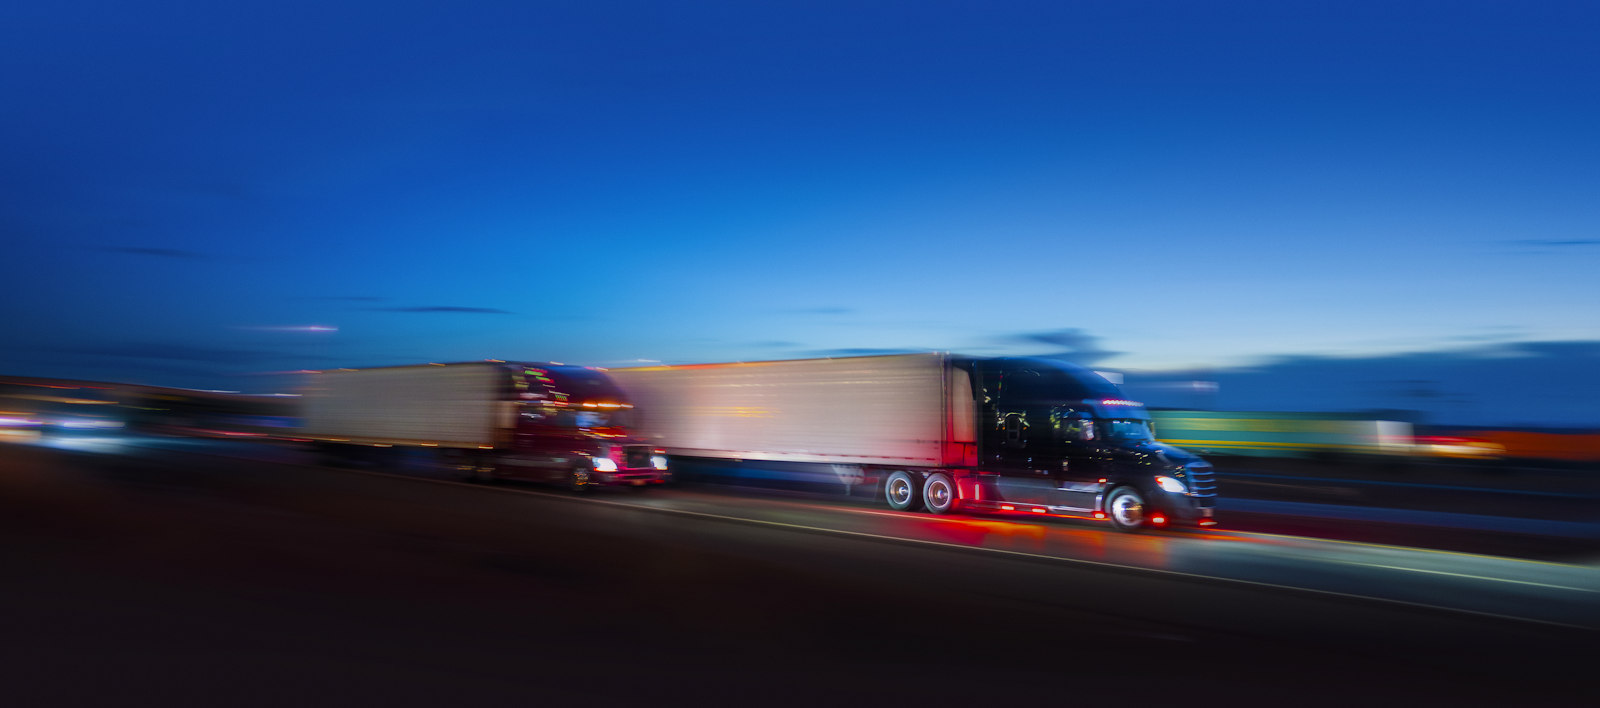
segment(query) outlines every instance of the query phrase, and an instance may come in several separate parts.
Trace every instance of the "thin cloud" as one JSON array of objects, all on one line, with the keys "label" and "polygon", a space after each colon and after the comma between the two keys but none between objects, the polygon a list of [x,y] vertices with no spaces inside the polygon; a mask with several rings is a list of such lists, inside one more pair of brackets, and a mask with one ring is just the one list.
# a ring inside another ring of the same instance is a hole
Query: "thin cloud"
[{"label": "thin cloud", "polygon": [[1523,245],[1549,247],[1576,247],[1600,245],[1600,239],[1572,239],[1568,240],[1558,239],[1523,239],[1512,242]]},{"label": "thin cloud", "polygon": [[842,315],[855,313],[856,309],[844,307],[818,307],[814,308],[806,308],[782,310],[778,311],[784,314],[807,315]]},{"label": "thin cloud", "polygon": [[201,254],[196,252],[177,249],[146,247],[122,246],[103,246],[96,249],[105,252],[133,255],[168,258],[187,259],[200,259],[205,257]]},{"label": "thin cloud", "polygon": [[891,349],[861,348],[843,348],[839,349],[814,350],[805,353],[812,356],[839,357],[869,356],[925,352],[931,350]]},{"label": "thin cloud", "polygon": [[512,312],[500,309],[475,307],[447,306],[420,306],[416,307],[372,308],[376,311],[412,313],[453,313],[476,314],[513,314]]}]

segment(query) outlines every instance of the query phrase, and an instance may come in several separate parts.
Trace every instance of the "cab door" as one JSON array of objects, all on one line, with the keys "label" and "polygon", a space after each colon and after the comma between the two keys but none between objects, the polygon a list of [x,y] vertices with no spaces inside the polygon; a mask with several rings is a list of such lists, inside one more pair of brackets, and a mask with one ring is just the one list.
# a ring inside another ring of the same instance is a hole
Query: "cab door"
[{"label": "cab door", "polygon": [[990,471],[997,473],[995,485],[1000,501],[1042,505],[1051,505],[1055,484],[1049,462],[1053,446],[1047,422],[1036,407],[999,405],[991,423],[987,448],[993,451],[989,464]]},{"label": "cab door", "polygon": [[1051,472],[1055,483],[1052,492],[1053,505],[1065,507],[1077,511],[1091,511],[1095,509],[1096,499],[1102,489],[1101,479],[1105,476],[1104,460],[1099,445],[1096,425],[1089,412],[1063,407],[1052,411],[1051,425],[1059,450],[1059,468]]}]

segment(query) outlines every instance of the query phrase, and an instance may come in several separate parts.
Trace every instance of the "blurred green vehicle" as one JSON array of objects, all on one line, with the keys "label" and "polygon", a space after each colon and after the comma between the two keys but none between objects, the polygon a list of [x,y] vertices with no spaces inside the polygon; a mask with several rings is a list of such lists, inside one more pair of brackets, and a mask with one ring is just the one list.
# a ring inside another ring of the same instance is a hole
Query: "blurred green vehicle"
[{"label": "blurred green vehicle", "polygon": [[1157,440],[1207,455],[1232,455],[1278,457],[1303,457],[1331,453],[1397,455],[1411,454],[1414,450],[1413,428],[1410,422],[1376,420],[1368,413],[1262,412],[1175,410],[1150,410]]}]

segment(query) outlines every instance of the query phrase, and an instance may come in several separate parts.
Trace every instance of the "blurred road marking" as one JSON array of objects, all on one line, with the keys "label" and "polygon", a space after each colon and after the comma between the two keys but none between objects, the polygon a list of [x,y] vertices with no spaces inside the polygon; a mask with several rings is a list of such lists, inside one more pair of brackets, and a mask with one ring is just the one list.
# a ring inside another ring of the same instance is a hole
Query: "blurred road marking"
[{"label": "blurred road marking", "polygon": [[1212,529],[1211,533],[1242,537],[1257,537],[1304,542],[1329,543],[1414,552],[1420,552],[1504,561],[1574,568],[1590,568],[1585,565],[1501,556],[1418,547],[1409,547],[1369,542],[1258,532],[1235,531],[1223,529]]},{"label": "blurred road marking", "polygon": [[1483,580],[1511,583],[1582,592],[1600,592],[1600,590],[1574,587],[1510,579],[1450,572],[1352,561],[1342,561],[1334,560],[1335,563],[1417,572]]}]

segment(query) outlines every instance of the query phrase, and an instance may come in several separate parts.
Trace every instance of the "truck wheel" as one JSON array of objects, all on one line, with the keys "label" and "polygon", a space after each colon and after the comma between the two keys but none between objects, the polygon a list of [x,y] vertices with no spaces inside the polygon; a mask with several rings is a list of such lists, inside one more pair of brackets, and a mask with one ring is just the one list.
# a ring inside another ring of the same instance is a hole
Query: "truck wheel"
[{"label": "truck wheel", "polygon": [[575,468],[569,475],[567,481],[567,487],[575,493],[583,494],[588,492],[593,485],[591,472],[582,468]]},{"label": "truck wheel", "polygon": [[473,469],[473,480],[484,484],[491,484],[497,481],[496,466],[492,463],[477,463]]},{"label": "truck wheel", "polygon": [[1106,514],[1114,529],[1124,532],[1131,532],[1143,528],[1147,522],[1145,502],[1140,494],[1133,487],[1123,486],[1114,490],[1106,501]]},{"label": "truck wheel", "polygon": [[908,472],[897,471],[889,475],[884,486],[886,499],[890,508],[901,511],[914,511],[921,505],[922,499],[920,487]]},{"label": "truck wheel", "polygon": [[925,508],[935,514],[946,514],[954,512],[957,508],[958,502],[956,486],[949,476],[943,473],[934,473],[928,477],[924,484],[922,496]]}]

